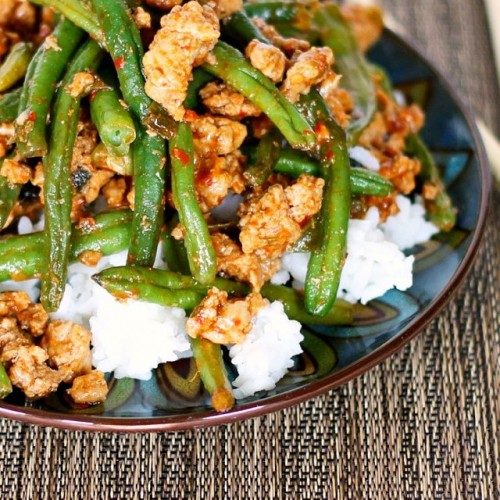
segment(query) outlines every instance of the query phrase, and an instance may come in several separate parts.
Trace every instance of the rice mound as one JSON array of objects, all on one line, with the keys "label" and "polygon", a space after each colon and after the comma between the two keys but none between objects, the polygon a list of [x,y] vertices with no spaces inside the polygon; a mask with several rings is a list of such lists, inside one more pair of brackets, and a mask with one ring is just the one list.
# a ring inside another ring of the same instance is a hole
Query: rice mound
[{"label": "rice mound", "polygon": [[[411,248],[417,244],[427,241],[435,234],[439,233],[439,228],[431,222],[425,220],[425,209],[421,198],[417,198],[413,204],[409,198],[402,195],[397,195],[396,202],[400,211],[396,215],[388,217],[387,221],[381,224],[380,226],[387,240],[393,242],[402,250]],[[371,208],[367,214],[367,218],[376,217],[378,220],[378,212],[375,208]],[[373,211],[377,211],[376,215]]]},{"label": "rice mound", "polygon": [[[175,360],[191,355],[190,346],[185,330],[186,315],[184,309],[167,307],[131,299],[121,301],[116,299],[92,280],[91,276],[106,268],[125,265],[128,252],[124,251],[107,257],[103,257],[95,267],[89,267],[79,263],[70,264],[68,271],[68,278],[62,302],[58,311],[51,315],[53,319],[70,320],[89,328],[92,334],[92,363],[98,369],[105,372],[113,372],[117,378],[129,377],[144,380],[151,378],[151,371],[161,363]],[[161,248],[157,255],[156,267],[164,267],[164,262],[159,258]]]},{"label": "rice mound", "polygon": [[97,307],[90,319],[90,328],[92,332],[92,362],[97,369],[106,372],[113,372],[117,378],[128,377],[147,381],[151,376],[151,371],[161,363],[172,361],[191,355],[190,346],[185,330],[186,314],[182,308],[165,307],[155,304],[133,300],[118,301],[101,288],[97,287],[93,294]]},{"label": "rice mound", "polygon": [[277,383],[293,365],[293,357],[303,351],[300,345],[303,339],[301,332],[301,324],[297,321],[288,319],[281,302],[275,301],[262,308],[252,320],[253,327],[242,343],[234,345],[229,349],[229,355],[238,372],[238,376],[233,383],[235,397],[239,399],[252,395],[259,391],[273,389]]},{"label": "rice mound", "polygon": [[[425,220],[425,211],[419,201],[413,203],[405,196],[398,196],[397,200],[400,211],[396,216],[391,216],[384,224],[379,224],[379,213],[375,207],[370,208],[365,219],[350,219],[347,236],[347,255],[340,281],[338,297],[354,303],[359,301],[364,304],[394,288],[404,291],[410,287],[413,281],[412,271],[414,256],[404,256],[401,250],[427,240],[438,231],[437,227]],[[270,280],[275,284],[282,284],[293,278],[292,287],[303,290],[305,281],[310,254],[301,252],[286,254],[282,258],[282,269]]]}]

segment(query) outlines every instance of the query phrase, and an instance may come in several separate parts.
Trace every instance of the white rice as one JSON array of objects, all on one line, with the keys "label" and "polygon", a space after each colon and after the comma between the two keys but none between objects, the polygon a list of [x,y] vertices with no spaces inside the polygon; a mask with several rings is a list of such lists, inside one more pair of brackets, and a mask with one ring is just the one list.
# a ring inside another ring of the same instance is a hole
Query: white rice
[{"label": "white rice", "polygon": [[[395,288],[403,291],[409,288],[413,283],[412,268],[414,260],[413,256],[406,257],[401,250],[427,240],[439,230],[434,225],[425,220],[425,211],[419,202],[412,204],[410,200],[403,196],[398,196],[397,201],[401,211],[398,215],[389,218],[387,222],[379,225],[379,217],[378,210],[372,206],[364,220],[353,219],[349,221],[347,244],[347,256],[342,273],[339,288],[338,297],[353,302],[360,302],[364,304],[373,299],[381,296],[389,290]],[[286,283],[291,275],[293,279],[292,286],[303,290],[310,253],[290,253],[282,257],[282,270],[272,278],[273,283]]]},{"label": "white rice", "polygon": [[380,171],[380,163],[378,159],[367,149],[363,147],[359,146],[354,146],[349,149],[349,157],[353,160],[357,162],[364,167],[372,171]]},{"label": "white rice", "polygon": [[136,300],[118,301],[101,288],[97,287],[93,294],[97,307],[90,319],[90,327],[92,334],[92,363],[98,369],[105,372],[113,372],[117,378],[128,377],[144,380],[151,378],[151,371],[161,363],[172,361],[191,355],[189,341],[185,332],[186,314],[182,308],[166,307]]},{"label": "white rice", "polygon": [[284,312],[283,304],[279,302],[273,302],[261,309],[252,320],[253,326],[243,343],[234,345],[230,348],[229,353],[233,364],[238,372],[238,376],[233,382],[235,398],[242,398],[252,395],[259,391],[273,389],[277,383],[293,365],[292,357],[302,352],[300,344],[303,339],[301,332],[301,324],[294,320],[290,320]]},{"label": "white rice", "polygon": [[[392,288],[406,291],[412,284],[412,274],[413,256],[405,257],[395,244],[386,241],[381,230],[376,228],[370,221],[357,221],[365,224],[350,224],[349,231],[351,235],[348,242],[348,254],[342,271],[338,294],[338,298],[342,298],[350,302],[355,303],[360,301],[363,305],[373,299],[381,296]],[[309,253],[290,253],[283,260],[283,266],[290,274],[294,280],[292,284],[294,288],[303,289],[310,255]]]},{"label": "white rice", "polygon": [[[54,319],[69,320],[83,325],[91,330],[93,347],[92,354],[93,365],[98,369],[107,372],[113,371],[117,378],[128,377],[145,380],[150,378],[152,370],[161,363],[175,360],[191,355],[189,343],[185,330],[185,311],[179,308],[165,307],[131,299],[124,301],[117,300],[93,281],[90,277],[106,268],[125,265],[127,252],[123,251],[117,254],[102,258],[95,267],[89,267],[79,263],[70,264],[68,272],[68,280],[59,310],[51,315]],[[159,247],[154,267],[165,267]]]},{"label": "white rice", "polygon": [[[417,244],[427,241],[435,234],[439,233],[439,228],[435,225],[425,219],[425,209],[421,198],[417,198],[416,202],[412,203],[410,199],[402,195],[398,195],[396,199],[397,204],[400,210],[398,214],[389,217],[386,222],[379,224],[387,240],[393,242],[402,250],[411,248]],[[366,217],[374,216],[371,212],[377,209],[371,208]],[[376,216],[378,219],[378,211]]]}]

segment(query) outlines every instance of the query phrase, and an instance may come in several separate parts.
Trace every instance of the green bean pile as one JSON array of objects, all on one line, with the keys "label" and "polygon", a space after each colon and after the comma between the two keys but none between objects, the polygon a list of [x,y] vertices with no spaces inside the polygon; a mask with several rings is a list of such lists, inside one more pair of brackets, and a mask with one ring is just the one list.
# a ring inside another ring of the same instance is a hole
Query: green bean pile
[{"label": "green bean pile", "polygon": [[[217,257],[211,238],[211,223],[200,208],[195,191],[195,148],[190,120],[176,122],[167,111],[146,94],[143,64],[145,34],[140,32],[131,13],[138,7],[151,10],[139,1],[113,0],[31,0],[34,5],[54,8],[57,23],[52,33],[37,49],[32,42],[17,42],[0,64],[0,123],[14,124],[15,133],[10,150],[0,163],[12,159],[23,162],[33,169],[42,161],[45,231],[23,236],[7,234],[0,238],[0,280],[41,278],[41,302],[47,311],[57,311],[63,295],[69,263],[90,250],[106,256],[128,248],[127,266],[105,270],[94,279],[116,296],[131,296],[160,304],[193,310],[213,285],[238,297],[252,292],[248,285],[217,275]],[[336,299],[346,248],[347,226],[353,204],[363,197],[386,197],[395,191],[392,182],[379,174],[351,165],[348,152],[371,122],[378,108],[375,70],[365,59],[352,28],[333,1],[309,8],[309,23],[296,22],[304,7],[299,3],[263,2],[250,3],[221,21],[221,37],[203,64],[194,70],[183,106],[196,113],[205,112],[198,93],[210,81],[222,82],[239,93],[265,114],[271,126],[260,139],[250,137],[243,146],[248,159],[244,176],[250,189],[264,189],[271,177],[279,175],[291,180],[304,174],[325,179],[321,210],[304,233],[316,246],[309,264],[303,296],[289,287],[265,284],[260,293],[270,300],[281,300],[289,317],[308,324],[346,324],[352,321],[353,306]],[[243,50],[253,39],[269,46],[274,43],[251,21],[254,16],[274,25],[283,36],[295,36],[332,49],[335,56],[334,71],[343,75],[341,84],[353,100],[352,118],[347,127],[339,124],[316,86],[293,104],[268,77],[251,65]],[[117,175],[133,180],[134,194],[133,210],[121,209],[92,215],[92,224],[72,223],[71,214],[74,189],[71,166],[81,112],[88,112],[100,141],[92,156],[95,162],[105,162]],[[233,401],[219,346],[204,339],[194,339],[192,348],[201,376],[217,410],[228,410]],[[452,228],[456,214],[431,156],[417,134],[413,134],[407,144],[407,154],[422,161],[422,181],[431,183],[438,191],[428,205],[430,219],[444,229]],[[11,234],[8,228],[17,207],[23,206],[24,187],[0,175],[0,228]],[[160,237],[170,271],[152,270]],[[185,230],[182,242],[171,237],[171,230],[179,224]],[[83,74],[92,76],[75,90],[76,79]],[[0,365],[0,398],[6,390]],[[161,14],[152,11],[154,22]],[[172,209],[166,204],[170,192]]]}]

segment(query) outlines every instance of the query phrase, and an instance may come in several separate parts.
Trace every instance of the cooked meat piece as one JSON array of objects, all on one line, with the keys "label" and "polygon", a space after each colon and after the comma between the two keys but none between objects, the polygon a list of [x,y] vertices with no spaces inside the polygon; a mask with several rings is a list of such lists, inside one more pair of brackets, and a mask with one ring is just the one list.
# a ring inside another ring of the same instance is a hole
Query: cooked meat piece
[{"label": "cooked meat piece", "polygon": [[83,264],[90,267],[95,267],[100,261],[103,256],[102,252],[98,251],[90,250],[86,250],[81,253],[78,256],[79,261]]},{"label": "cooked meat piece", "polygon": [[18,313],[17,317],[21,328],[30,332],[35,337],[43,335],[49,322],[49,315],[42,305],[43,304],[30,304],[27,308]]},{"label": "cooked meat piece", "polygon": [[6,177],[9,183],[14,184],[26,184],[30,180],[31,176],[31,172],[30,168],[26,165],[18,161],[11,159],[5,159],[2,164],[0,171],[0,175]]},{"label": "cooked meat piece", "polygon": [[416,160],[403,155],[401,155],[393,159],[390,159],[382,163],[379,174],[390,180],[398,191],[404,194],[409,194],[415,189],[416,177],[419,174],[421,167],[419,160]]},{"label": "cooked meat piece", "polygon": [[32,342],[19,328],[16,319],[13,317],[5,317],[0,320],[0,361],[4,363],[10,363],[17,354],[19,347],[24,346],[28,346],[32,344]]},{"label": "cooked meat piece", "polygon": [[0,26],[5,26],[9,24],[12,17],[14,13],[16,8],[17,0],[2,0],[0,3]]},{"label": "cooked meat piece", "polygon": [[341,76],[332,72],[325,77],[325,78],[321,83],[319,89],[320,93],[324,99],[334,117],[341,126],[345,128],[348,126],[350,119],[350,115],[354,106],[351,96],[345,89],[339,88],[339,83],[341,80]]},{"label": "cooked meat piece", "polygon": [[176,6],[181,4],[183,0],[146,0],[146,4],[156,9],[165,11],[171,9]]},{"label": "cooked meat piece", "polygon": [[[379,173],[391,181],[397,191],[407,195],[415,188],[416,176],[420,171],[421,166],[418,160],[410,158],[405,155],[405,145],[408,135],[419,131],[423,124],[424,117],[423,113],[418,106],[413,105],[406,107],[400,106],[395,102],[384,92],[379,87],[377,94],[380,111],[376,113],[372,121],[361,134],[359,141],[360,145],[370,150],[371,154],[379,160],[381,166]],[[381,200],[376,197],[364,197],[365,206],[378,206],[382,220],[398,211],[394,195]]]},{"label": "cooked meat piece", "polygon": [[95,169],[92,173],[90,178],[82,192],[83,195],[87,204],[92,202],[96,200],[99,195],[101,190],[115,174],[111,171],[103,169]]},{"label": "cooked meat piece", "polygon": [[424,183],[422,187],[422,196],[427,200],[435,200],[440,191],[439,187],[437,186],[433,183],[429,181],[429,182]]},{"label": "cooked meat piece", "polygon": [[358,42],[360,49],[364,52],[368,50],[381,36],[383,29],[383,15],[381,9],[377,6],[370,5],[370,6],[348,4],[342,6],[342,13],[351,27]]},{"label": "cooked meat piece", "polygon": [[[25,0],[17,0],[14,10],[10,15],[9,24],[14,30],[20,33],[33,31],[37,21],[37,14],[35,6]],[[3,3],[6,0],[2,0]]]},{"label": "cooked meat piece", "polygon": [[101,371],[95,370],[90,371],[92,372],[76,377],[73,381],[72,387],[66,391],[77,404],[88,404],[92,405],[104,402],[109,391],[104,375]]},{"label": "cooked meat piece", "polygon": [[57,42],[57,39],[55,35],[50,35],[45,38],[44,43],[45,50],[53,50],[57,52],[61,51],[62,49]]},{"label": "cooked meat piece", "polygon": [[13,138],[14,138],[15,134],[15,127],[13,123],[0,123],[0,138],[5,140],[8,141]]},{"label": "cooked meat piece", "polygon": [[215,156],[203,158],[198,156],[195,165],[195,187],[198,200],[201,209],[204,213],[208,213],[211,209],[220,205],[230,190],[235,193],[242,193],[245,189],[245,180],[243,176],[243,167],[244,157],[237,151],[226,156],[218,157]]},{"label": "cooked meat piece", "polygon": [[82,96],[88,93],[93,85],[95,81],[94,75],[88,72],[79,72],[74,75],[72,82],[66,87],[69,93],[73,98],[77,98]]},{"label": "cooked meat piece", "polygon": [[91,353],[90,349],[91,333],[81,326],[68,321],[55,321],[50,323],[40,345],[47,351],[50,364],[60,370],[64,382],[69,382],[77,376],[91,372]]},{"label": "cooked meat piece", "polygon": [[74,145],[71,166],[72,173],[73,172],[80,168],[84,168],[89,171],[93,169],[91,156],[97,144],[97,136],[98,138],[97,130],[91,121],[89,117],[81,116],[77,126],[77,134]]},{"label": "cooked meat piece", "polygon": [[228,300],[228,293],[214,287],[208,291],[207,295],[192,313],[186,324],[186,331],[191,338],[201,337],[219,344],[234,344],[242,342],[252,327],[252,317],[267,303],[259,293],[253,293],[243,299],[234,299]]},{"label": "cooked meat piece", "polygon": [[127,183],[123,177],[114,177],[105,184],[101,191],[105,198],[107,203],[110,208],[117,208],[127,206],[126,194],[127,192]]},{"label": "cooked meat piece", "polygon": [[247,46],[245,50],[245,54],[252,66],[261,71],[263,74],[276,83],[282,81],[285,69],[286,62],[286,58],[282,51],[279,48],[266,44],[254,39]]},{"label": "cooked meat piece", "polygon": [[220,115],[239,120],[251,116],[253,117],[261,115],[261,110],[253,104],[241,94],[221,82],[210,82],[200,90],[200,95],[204,104],[212,114]]},{"label": "cooked meat piece", "polygon": [[364,212],[370,207],[375,207],[378,209],[379,215],[381,221],[385,221],[390,215],[395,215],[399,212],[399,208],[396,201],[397,191],[395,191],[389,195],[384,197],[376,196],[365,196],[361,197],[362,203],[364,206],[364,210],[360,213],[354,214],[355,218],[360,218],[364,217]]},{"label": "cooked meat piece", "polygon": [[298,178],[297,182],[292,185],[285,188],[285,196],[290,208],[290,214],[291,218],[302,226],[310,220],[320,210],[322,201],[323,189],[325,183],[323,179],[314,177],[309,175],[303,174]]},{"label": "cooked meat piece", "polygon": [[0,316],[17,316],[22,311],[26,310],[31,304],[31,300],[29,296],[26,292],[18,291],[19,292],[12,291],[0,292]]},{"label": "cooked meat piece", "polygon": [[301,232],[301,227],[291,216],[284,189],[281,185],[275,184],[261,195],[254,198],[240,207],[241,218],[239,224],[241,229],[240,240],[244,253],[255,253],[260,260],[272,260],[282,255],[290,245],[299,239]]},{"label": "cooked meat piece", "polygon": [[145,91],[152,99],[163,105],[176,120],[183,120],[185,110],[182,104],[186,96],[188,84],[192,76],[192,68],[202,63],[214,46],[220,35],[219,22],[216,14],[210,6],[201,6],[197,1],[191,1],[183,5],[174,7],[170,13],[162,17],[161,26],[144,57],[143,61],[146,78]]},{"label": "cooked meat piece", "polygon": [[297,52],[304,52],[310,49],[310,43],[304,40],[293,38],[285,38],[279,34],[273,26],[267,23],[262,19],[255,16],[252,20],[253,24],[261,31],[264,36],[270,40],[273,44],[275,46],[282,50],[287,56],[292,56]]},{"label": "cooked meat piece", "polygon": [[191,124],[193,131],[194,144],[196,152],[201,156],[222,155],[226,155],[233,152],[239,148],[243,142],[247,134],[247,129],[243,124],[225,117],[205,115],[197,117]]},{"label": "cooked meat piece", "polygon": [[[149,29],[152,25],[152,21],[151,14],[145,10],[141,7],[137,7],[133,13],[133,18],[136,25],[139,29]],[[171,6],[176,5],[181,2],[179,2]]]},{"label": "cooked meat piece", "polygon": [[301,94],[307,94],[312,86],[320,83],[329,73],[334,60],[332,50],[327,47],[313,47],[306,52],[300,53],[296,59],[292,67],[288,69],[285,79],[281,87],[283,94],[292,102],[296,102]]},{"label": "cooked meat piece", "polygon": [[15,356],[12,360],[8,370],[8,374],[12,384],[20,388],[28,398],[32,399],[46,396],[55,391],[62,379],[62,374],[48,367],[45,363],[48,358],[47,352],[40,347],[33,345],[19,347]]},{"label": "cooked meat piece", "polygon": [[217,264],[218,272],[225,274],[236,279],[236,280],[250,284],[254,290],[259,291],[262,287],[279,269],[281,264],[279,258],[268,262],[264,265],[254,253],[245,254],[237,243],[232,240],[229,236],[221,233],[213,233],[211,237],[217,257]]},{"label": "cooked meat piece", "polygon": [[242,0],[210,0],[206,3],[213,8],[219,18],[219,19],[223,19],[240,10],[243,8],[243,4]]}]

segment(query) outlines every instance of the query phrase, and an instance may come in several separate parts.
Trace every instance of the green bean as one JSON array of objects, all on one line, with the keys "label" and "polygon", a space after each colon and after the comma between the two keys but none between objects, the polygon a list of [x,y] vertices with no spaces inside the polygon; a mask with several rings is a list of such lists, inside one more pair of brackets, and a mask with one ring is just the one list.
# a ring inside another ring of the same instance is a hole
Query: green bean
[{"label": "green bean", "polygon": [[223,42],[218,42],[212,51],[217,61],[212,64],[206,63],[202,66],[205,70],[220,78],[243,95],[263,111],[270,118],[292,147],[300,149],[311,149],[315,144],[315,135],[310,124],[299,112],[296,107],[285,98],[270,80],[258,70],[252,67],[242,54],[237,50]]},{"label": "green bean", "polygon": [[198,67],[193,70],[193,77],[188,86],[187,95],[183,103],[184,107],[188,109],[192,109],[196,108],[199,104],[199,91],[209,82],[214,80],[214,76],[199,67]]},{"label": "green bean", "polygon": [[[153,285],[153,284],[138,282],[131,286],[130,283],[118,280],[104,280],[98,275],[93,277],[95,281],[109,292],[117,297],[122,299],[129,298],[158,304],[165,307],[178,307],[187,310],[191,310],[199,304],[203,299],[204,295],[196,291],[189,289],[174,290]],[[139,266],[133,266],[134,268]]]},{"label": "green bean", "polygon": [[[388,196],[394,189],[391,182],[375,172],[362,168],[354,168],[350,168],[350,179],[351,193],[354,195]],[[281,173],[296,178],[303,174],[317,176],[321,175],[320,167],[319,163],[312,159],[302,152],[286,149],[282,153],[272,169],[276,172]]]},{"label": "green bean", "polygon": [[128,155],[130,148],[130,144],[136,139],[136,132],[133,120],[129,113],[121,103],[121,99],[120,95],[117,91],[109,82],[109,80],[105,80],[106,87],[99,89],[92,93],[90,103],[91,118],[97,129],[100,139],[111,155],[118,157]]},{"label": "green bean", "polygon": [[436,191],[436,193],[433,199],[425,199],[426,210],[430,220],[439,227],[442,231],[449,231],[454,227],[456,220],[457,212],[442,180],[439,169],[426,145],[417,134],[412,134],[406,138],[406,148],[407,152],[420,160],[421,164],[421,171],[419,175],[424,183],[424,190],[426,185]]},{"label": "green bean", "polygon": [[222,35],[231,42],[231,44],[243,50],[254,39],[255,39],[263,43],[271,45],[270,40],[262,34],[260,30],[254,25],[244,10],[240,10],[223,19],[221,26]]},{"label": "green bean", "polygon": [[137,136],[132,148],[134,170],[135,206],[132,228],[132,234],[128,259],[128,264],[141,265],[153,265],[156,254],[162,223],[163,207],[163,198],[165,182],[165,142],[158,137],[150,136],[141,124],[136,124]]},{"label": "green bean", "polygon": [[19,103],[22,89],[20,88],[4,95],[0,99],[0,123],[13,122],[16,118],[18,114]]},{"label": "green bean", "polygon": [[350,27],[342,15],[339,6],[330,2],[318,6],[314,11],[312,27],[318,31],[322,43],[332,49],[335,55],[335,67],[338,73],[342,75],[342,87],[348,90],[354,102],[353,118],[350,122],[347,129],[348,143],[352,145],[356,144],[360,134],[372,119],[377,107],[377,103],[375,86],[370,74],[369,66],[358,46],[357,41]]},{"label": "green bean", "polygon": [[[140,267],[128,267],[124,266],[107,269],[93,277],[100,285],[119,296],[132,296],[141,300],[145,300],[164,305],[169,305],[173,299],[172,292],[189,291],[198,294],[198,298],[192,296],[193,302],[189,303],[184,296],[186,309],[193,309],[206,294],[212,285],[233,295],[242,296],[248,295],[252,291],[247,285],[217,276],[211,285],[202,285],[192,277],[169,271]],[[325,317],[311,315],[304,308],[302,295],[292,289],[284,286],[265,284],[261,291],[262,295],[272,301],[278,300],[283,303],[286,312],[289,317],[307,324],[323,324],[330,325],[351,324],[353,317],[353,305],[338,299]]]},{"label": "green bean", "polygon": [[142,70],[143,49],[138,29],[131,16],[126,4],[123,0],[92,0],[92,5],[98,21],[104,32],[106,47],[112,58],[119,78],[121,90],[124,98],[133,113],[142,120],[146,117],[148,109],[152,101],[147,95],[144,88],[145,82]]},{"label": "green bean", "polygon": [[216,256],[206,222],[196,199],[194,183],[194,149],[192,131],[190,125],[186,123],[180,123],[176,137],[169,144],[169,148],[171,164],[171,173],[172,193],[175,206],[179,214],[179,219],[185,232],[184,240],[187,252],[191,273],[199,283],[208,284],[214,280],[217,270]]},{"label": "green bean", "polygon": [[251,186],[262,186],[267,180],[275,167],[280,156],[282,140],[282,137],[278,130],[273,128],[272,130],[265,134],[256,147],[255,156],[255,162],[248,167],[244,173],[244,176]]},{"label": "green bean", "polygon": [[248,16],[260,18],[272,24],[279,23],[290,23],[296,20],[299,8],[298,3],[286,2],[258,2],[254,3],[248,3],[243,6]]},{"label": "green bean", "polygon": [[318,43],[318,33],[315,31],[307,31],[302,27],[310,25],[311,7],[307,3],[293,2],[258,2],[256,3],[247,4],[243,7],[249,16],[260,18],[269,23],[285,38],[297,38],[308,41],[312,46]]},{"label": "green bean", "polygon": [[189,263],[184,243],[184,241],[175,239],[171,234],[172,230],[178,225],[179,221],[178,215],[174,215],[165,228],[162,238],[164,245],[164,257],[169,269],[170,270],[188,275],[190,271]]},{"label": "green bean", "polygon": [[[11,184],[5,176],[0,175],[0,230],[5,226],[8,221],[10,213],[11,213],[18,198],[21,190],[21,185],[17,184]],[[4,159],[0,159],[0,170],[3,164]]]},{"label": "green bean", "polygon": [[8,396],[12,391],[12,385],[4,366],[2,362],[0,360],[0,400],[1,400]]},{"label": "green bean", "polygon": [[41,294],[41,301],[47,311],[53,311],[58,308],[65,287],[70,249],[71,227],[71,207],[72,193],[70,177],[73,146],[76,138],[81,96],[72,97],[70,87],[74,77],[78,72],[95,70],[98,66],[103,54],[101,49],[95,41],[89,39],[76,55],[69,67],[57,94],[54,110],[53,122],[48,153],[43,162],[44,178],[46,254],[47,271],[42,279]]},{"label": "green bean", "polygon": [[[142,125],[136,124],[137,138],[133,146],[134,169],[135,207],[131,242],[128,260],[129,264],[140,265],[152,265],[155,258],[162,222],[165,175],[165,142],[161,137],[149,135]],[[142,72],[142,64],[143,50],[139,32],[125,3],[121,0],[93,0],[92,4],[100,24],[104,31],[107,49],[112,57],[118,76],[122,93],[132,112],[141,120],[145,119],[152,101],[146,94],[144,88],[145,81]]]},{"label": "green bean", "polygon": [[[99,252],[105,255],[110,255],[128,248],[130,236],[130,223],[132,219],[132,213],[127,210],[100,214],[96,216],[93,223],[85,225],[81,228],[72,230],[71,242],[70,261],[76,260],[84,251],[91,250]],[[40,277],[45,269],[44,254],[44,232],[39,232],[25,235],[7,236],[0,238],[0,282],[10,280],[18,281]]]},{"label": "green bean", "polygon": [[302,152],[289,149],[283,149],[277,161],[274,165],[273,170],[278,173],[281,173],[297,179],[302,174],[312,175],[317,177],[320,176],[320,167],[319,162]]},{"label": "green bean", "polygon": [[329,130],[329,137],[320,146],[321,160],[320,167],[325,183],[321,210],[319,216],[320,250],[311,254],[306,277],[305,290],[305,305],[308,312],[315,315],[322,316],[328,313],[336,298],[346,251],[347,230],[350,208],[350,196],[349,159],[346,141],[345,133],[341,126],[335,121],[317,90],[313,89],[308,95],[301,97],[300,104],[309,119],[314,120],[315,125],[323,124]]},{"label": "green bean", "polygon": [[88,3],[78,0],[31,0],[33,4],[49,7],[63,14],[66,18],[85,31],[95,40],[100,43],[103,43],[104,35]]},{"label": "green bean", "polygon": [[[130,151],[124,155],[120,156],[116,156],[109,152],[104,143],[99,143],[92,153],[92,161],[94,165],[103,168],[113,171],[120,175],[124,175],[129,176],[133,174],[133,167],[132,156]],[[135,134],[135,127],[134,132]]]},{"label": "green bean", "polygon": [[[46,131],[47,127],[49,110],[56,87],[68,63],[83,39],[84,32],[69,21],[63,20],[55,29],[53,35],[56,39],[47,40],[41,45],[31,62],[28,71],[29,76],[25,79],[18,112],[20,116],[26,115],[21,122],[16,122],[17,148],[23,158],[46,156],[47,150]],[[50,45],[55,42],[57,47]]]},{"label": "green bean", "polygon": [[211,396],[211,403],[214,409],[218,412],[222,412],[230,410],[234,404],[234,398],[222,356],[221,346],[203,338],[190,339],[191,347],[196,364],[199,371],[200,377],[206,389]]},{"label": "green bean", "polygon": [[0,67],[0,92],[4,92],[8,90],[16,83],[25,76],[33,51],[33,46],[31,43],[21,42],[17,42],[11,49],[8,55]]}]

